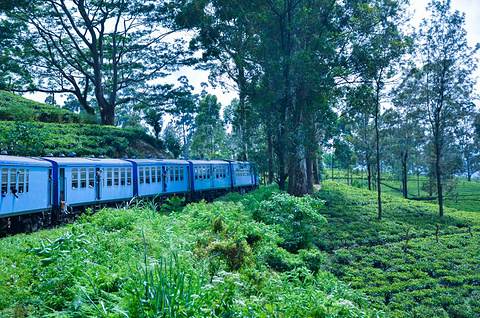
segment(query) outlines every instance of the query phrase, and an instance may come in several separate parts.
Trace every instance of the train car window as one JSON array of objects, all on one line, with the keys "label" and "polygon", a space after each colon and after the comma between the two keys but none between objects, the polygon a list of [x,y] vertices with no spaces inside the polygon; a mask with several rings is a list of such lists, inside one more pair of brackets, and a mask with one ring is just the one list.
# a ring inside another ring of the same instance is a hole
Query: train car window
[{"label": "train car window", "polygon": [[121,172],[120,179],[121,186],[125,186],[126,184],[126,170],[125,168],[121,168]]},{"label": "train car window", "polygon": [[8,169],[6,168],[2,168],[2,189],[1,187],[2,194],[7,194],[8,192]]},{"label": "train car window", "polygon": [[180,180],[183,181],[184,181],[184,168],[182,165],[180,168]]},{"label": "train car window", "polygon": [[82,168],[81,167],[80,172],[81,188],[86,188],[87,184],[87,180],[86,179],[87,177],[86,168]]},{"label": "train car window", "polygon": [[129,168],[127,170],[127,185],[131,185],[132,183],[132,170],[133,169]]},{"label": "train car window", "polygon": [[119,186],[120,182],[119,181],[119,168],[114,168],[114,186]]},{"label": "train car window", "polygon": [[23,168],[20,168],[18,172],[18,185],[19,183],[18,189],[18,193],[24,193],[25,183],[24,177],[25,179],[25,173]]},{"label": "train car window", "polygon": [[150,167],[146,167],[145,169],[146,181],[147,184],[150,184],[151,180],[150,175]]},{"label": "train car window", "polygon": [[173,166],[170,166],[169,169],[170,177],[170,181],[172,182],[174,181],[174,177]]},{"label": "train car window", "polygon": [[77,189],[78,187],[78,170],[77,168],[73,168],[72,171],[72,189]]},{"label": "train car window", "polygon": [[179,167],[177,166],[175,166],[175,181],[179,181]]},{"label": "train car window", "polygon": [[198,180],[198,171],[197,166],[194,166],[194,176],[195,180]]},{"label": "train car window", "polygon": [[107,168],[107,187],[111,187],[113,185],[112,178],[112,168]]},{"label": "train car window", "polygon": [[139,167],[139,183],[142,184],[144,183],[144,169],[143,167]]},{"label": "train car window", "polygon": [[152,183],[156,183],[156,169],[155,167],[151,167],[151,177]]},{"label": "train car window", "polygon": [[88,184],[89,188],[93,188],[94,186],[95,179],[94,179],[95,177],[94,168],[89,168],[88,173]]},{"label": "train car window", "polygon": [[161,180],[161,175],[162,177],[161,171],[161,167],[157,167],[156,170],[157,168],[157,180],[160,184]]},{"label": "train car window", "polygon": [[210,166],[206,166],[207,178],[208,179],[210,179],[210,169],[211,167]]},{"label": "train car window", "polygon": [[[16,168],[12,168],[10,172],[10,189],[12,193],[16,193],[17,189],[16,188]],[[14,190],[16,191],[13,191]]]},{"label": "train car window", "polygon": [[29,169],[26,169],[26,193],[30,192],[29,191]]}]

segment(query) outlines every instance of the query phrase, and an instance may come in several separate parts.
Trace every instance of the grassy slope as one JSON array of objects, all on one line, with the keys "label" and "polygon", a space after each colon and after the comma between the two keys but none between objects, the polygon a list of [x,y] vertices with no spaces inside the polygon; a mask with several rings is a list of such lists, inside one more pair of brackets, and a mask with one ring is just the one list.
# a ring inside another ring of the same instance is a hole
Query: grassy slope
[{"label": "grassy slope", "polygon": [[96,119],[82,114],[78,114],[53,106],[35,102],[5,91],[0,91],[0,145],[1,150],[8,150],[11,155],[40,156],[50,153],[56,155],[74,152],[79,156],[102,155],[113,158],[118,157],[149,154],[161,156],[163,146],[161,142],[139,130],[100,126],[96,124]]},{"label": "grassy slope", "polygon": [[[337,280],[330,272],[318,271],[315,275],[304,267],[306,263],[327,257],[321,253],[304,251],[298,255],[292,255],[276,246],[280,239],[274,227],[252,220],[252,212],[261,200],[270,198],[272,190],[264,188],[259,191],[243,196],[232,194],[222,202],[190,204],[180,212],[161,214],[153,210],[154,206],[146,202],[143,206],[114,210],[104,210],[92,216],[85,216],[75,223],[58,229],[0,239],[0,317],[192,317],[370,317],[375,316],[364,296]],[[273,257],[289,264],[290,270],[275,272],[270,269],[269,260]]]},{"label": "grassy slope", "polygon": [[480,317],[480,254],[478,248],[480,241],[480,214],[473,212],[462,212],[452,209],[446,209],[444,218],[439,218],[436,206],[428,203],[408,201],[394,196],[384,195],[384,217],[381,221],[377,219],[376,193],[362,190],[326,180],[319,194],[320,198],[326,200],[326,207],[320,211],[327,219],[329,223],[318,234],[316,243],[320,248],[331,252],[332,258],[331,270],[337,277],[370,296],[375,307],[387,312],[388,316],[397,317]]}]

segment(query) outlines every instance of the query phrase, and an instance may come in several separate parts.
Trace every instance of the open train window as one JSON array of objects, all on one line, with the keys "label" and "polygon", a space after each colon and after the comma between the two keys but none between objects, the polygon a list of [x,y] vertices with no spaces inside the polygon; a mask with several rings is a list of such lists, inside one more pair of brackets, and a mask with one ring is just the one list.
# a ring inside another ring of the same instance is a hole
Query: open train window
[{"label": "open train window", "polygon": [[174,180],[174,170],[173,166],[170,166],[169,171],[170,169],[170,181],[173,182]]},{"label": "open train window", "polygon": [[139,183],[142,184],[144,183],[144,169],[143,167],[139,167]]},{"label": "open train window", "polygon": [[146,167],[145,169],[146,181],[147,184],[150,184],[151,180],[150,175],[150,167]]},{"label": "open train window", "polygon": [[94,182],[95,182],[94,178],[95,178],[94,168],[89,168],[88,173],[88,182],[89,188],[93,188],[94,186]]},{"label": "open train window", "polygon": [[78,187],[78,168],[73,168],[72,171],[72,189],[77,189]]},{"label": "open train window", "polygon": [[195,165],[194,170],[195,180],[198,180],[198,167],[196,166]]},{"label": "open train window", "polygon": [[6,168],[2,168],[2,183],[1,188],[2,194],[7,194],[8,192],[8,169]]},{"label": "open train window", "polygon": [[157,180],[160,184],[161,180],[162,173],[161,172],[161,167],[157,167]]},{"label": "open train window", "polygon": [[177,166],[175,166],[175,181],[179,181],[179,167]]},{"label": "open train window", "polygon": [[182,165],[180,168],[180,181],[184,181],[184,168]]},{"label": "open train window", "polygon": [[111,187],[113,185],[112,178],[112,168],[107,168],[107,187]]},{"label": "open train window", "polygon": [[10,172],[10,187],[11,193],[16,193],[17,189],[16,188],[16,168],[12,168]]},{"label": "open train window", "polygon": [[25,190],[25,172],[23,168],[20,168],[18,172],[18,185],[19,183],[18,189],[18,193],[23,194]]},{"label": "open train window", "polygon": [[120,182],[119,181],[119,168],[114,168],[114,186],[119,186]]},{"label": "open train window", "polygon": [[26,169],[26,193],[30,192],[29,191],[29,169]]},{"label": "open train window", "polygon": [[81,188],[86,188],[87,186],[87,173],[86,168],[81,168],[80,173],[81,184]]},{"label": "open train window", "polygon": [[125,186],[126,184],[126,170],[125,168],[121,168],[120,173],[121,171],[120,180],[121,186]]},{"label": "open train window", "polygon": [[133,169],[129,168],[127,170],[127,185],[131,185],[132,183],[132,170]]},{"label": "open train window", "polygon": [[156,183],[156,169],[157,168],[153,167],[151,169],[152,179],[151,177],[152,183]]}]

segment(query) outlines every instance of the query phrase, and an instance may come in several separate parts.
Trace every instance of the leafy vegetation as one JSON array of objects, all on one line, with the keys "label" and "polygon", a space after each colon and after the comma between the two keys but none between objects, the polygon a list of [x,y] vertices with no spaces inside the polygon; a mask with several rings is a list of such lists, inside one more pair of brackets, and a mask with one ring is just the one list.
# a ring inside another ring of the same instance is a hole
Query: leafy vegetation
[{"label": "leafy vegetation", "polygon": [[0,150],[7,150],[9,154],[23,156],[44,156],[50,153],[56,156],[73,152],[78,156],[103,155],[107,157],[117,158],[125,156],[142,155],[162,155],[163,144],[160,140],[148,135],[143,131],[132,129],[124,129],[108,126],[101,126],[97,124],[92,124],[92,119],[87,116],[62,109],[58,107],[35,102],[11,93],[0,91],[0,133]]},{"label": "leafy vegetation", "polygon": [[[84,214],[75,224],[52,230],[4,238],[0,245],[0,294],[0,316],[76,317],[267,317],[271,316],[300,317],[364,317],[375,316],[378,311],[370,309],[366,298],[335,278],[332,274],[320,268],[326,266],[328,256],[316,249],[300,250],[298,254],[291,254],[277,245],[283,241],[274,226],[255,221],[247,207],[258,206],[278,190],[264,188],[242,197],[231,194],[238,202],[224,200],[211,204],[201,203],[188,205],[180,212],[172,212],[168,215],[146,208],[105,209],[93,215]],[[308,206],[312,199],[291,199],[300,206]],[[272,271],[272,259],[284,264],[282,270]]]},{"label": "leafy vegetation", "polygon": [[87,115],[83,113],[78,114],[61,108],[56,106],[35,102],[13,93],[0,90],[0,121],[14,121],[25,122],[32,121],[50,123],[75,123],[98,124],[98,120],[93,116]]},{"label": "leafy vegetation", "polygon": [[326,180],[317,196],[325,201],[325,207],[319,211],[329,222],[319,230],[316,243],[318,247],[331,253],[329,268],[336,276],[356,289],[369,295],[374,307],[386,312],[387,316],[398,317],[472,317],[480,315],[480,305],[478,296],[480,292],[480,283],[478,274],[479,258],[478,246],[479,242],[480,218],[478,212],[461,212],[446,208],[444,218],[437,216],[435,205],[419,202],[414,202],[387,195],[384,198],[384,220],[376,219],[376,198],[372,192],[365,190],[356,190],[345,185]]}]

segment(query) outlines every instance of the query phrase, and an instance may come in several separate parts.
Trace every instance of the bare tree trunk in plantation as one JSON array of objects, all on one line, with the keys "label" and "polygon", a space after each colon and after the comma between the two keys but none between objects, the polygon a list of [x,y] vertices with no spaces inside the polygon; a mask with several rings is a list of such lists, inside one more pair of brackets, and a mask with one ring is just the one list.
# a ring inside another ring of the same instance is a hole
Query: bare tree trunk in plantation
[{"label": "bare tree trunk in plantation", "polygon": [[380,155],[379,132],[378,122],[379,110],[379,96],[380,88],[377,83],[376,101],[375,114],[375,128],[376,148],[376,152],[377,174],[377,183],[378,205],[378,219],[382,219],[382,212],[381,189],[381,178]]}]

